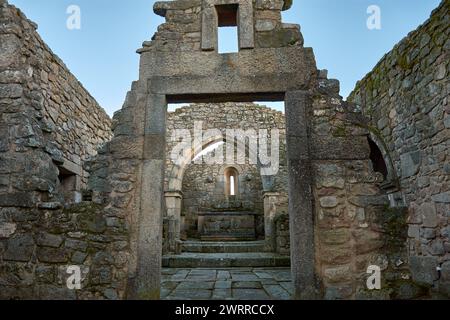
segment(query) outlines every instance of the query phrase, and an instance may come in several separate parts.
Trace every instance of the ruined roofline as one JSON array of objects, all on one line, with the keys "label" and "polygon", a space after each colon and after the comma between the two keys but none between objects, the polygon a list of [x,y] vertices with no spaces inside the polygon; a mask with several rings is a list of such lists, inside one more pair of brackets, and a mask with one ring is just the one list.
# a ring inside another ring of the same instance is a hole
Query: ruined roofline
[{"label": "ruined roofline", "polygon": [[186,106],[183,106],[178,108],[173,111],[169,111],[168,114],[171,115],[175,115],[180,113],[189,111],[197,107],[204,107],[210,105],[221,105],[240,106],[244,108],[250,106],[252,106],[260,109],[264,112],[270,112],[274,114],[283,115],[284,117],[284,113],[265,105],[251,102],[247,103],[248,102],[224,102],[222,103],[193,103]]},{"label": "ruined roofline", "polygon": [[346,100],[351,101],[357,92],[360,87],[361,83],[366,82],[381,65],[386,61],[388,57],[392,54],[403,44],[407,43],[411,39],[415,38],[419,34],[420,34],[422,30],[427,28],[429,24],[433,21],[433,17],[439,13],[446,8],[448,13],[450,9],[450,2],[447,0],[442,0],[438,7],[433,10],[432,11],[429,18],[424,22],[418,26],[415,30],[411,31],[396,44],[395,44],[391,50],[383,55],[383,56],[369,72],[361,79],[357,81],[352,92],[348,96]]},{"label": "ruined roofline", "polygon": [[[74,82],[79,85],[82,90],[86,92],[87,96],[92,99],[93,103],[97,105],[100,113],[101,112],[111,123],[112,119],[102,106],[99,103],[95,97],[93,97],[91,93],[71,71],[70,69],[64,62],[47,44],[42,38],[38,31],[38,24],[27,18],[26,14],[19,8],[11,4],[9,4],[7,0],[0,0],[0,5],[5,5],[9,10],[13,10],[21,21],[29,24],[33,29],[31,32],[35,33],[37,40],[43,47],[43,49],[47,50],[51,55],[54,59],[54,62],[58,64],[62,69],[66,70],[69,75],[73,77]],[[16,24],[17,20],[8,22],[12,24]],[[30,32],[30,31],[24,30],[24,32]],[[20,28],[22,31],[23,29],[21,26]],[[87,112],[88,116],[91,114]]]},{"label": "ruined roofline", "polygon": [[[202,1],[203,0],[176,0],[172,1],[156,1],[153,7],[153,10],[156,15],[163,17],[165,17],[168,9],[177,10],[182,10],[186,9],[191,6],[192,6],[193,3],[200,5],[201,5]],[[293,0],[285,0],[283,5],[282,10],[283,11],[289,10],[292,6],[293,2]]]}]

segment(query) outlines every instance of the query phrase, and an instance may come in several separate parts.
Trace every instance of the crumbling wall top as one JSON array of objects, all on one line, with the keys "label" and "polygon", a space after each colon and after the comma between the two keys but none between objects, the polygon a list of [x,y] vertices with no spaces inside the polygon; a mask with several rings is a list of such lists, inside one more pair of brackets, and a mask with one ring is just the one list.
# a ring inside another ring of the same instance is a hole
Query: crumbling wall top
[{"label": "crumbling wall top", "polygon": [[239,50],[245,50],[259,48],[274,48],[304,45],[299,25],[282,23],[281,11],[290,9],[293,1],[273,0],[179,0],[172,1],[156,2],[153,9],[156,14],[165,18],[166,22],[159,27],[151,42],[144,42],[144,51],[148,51],[148,47],[155,50],[171,52],[176,51],[218,51],[218,27],[238,27],[238,44]]}]

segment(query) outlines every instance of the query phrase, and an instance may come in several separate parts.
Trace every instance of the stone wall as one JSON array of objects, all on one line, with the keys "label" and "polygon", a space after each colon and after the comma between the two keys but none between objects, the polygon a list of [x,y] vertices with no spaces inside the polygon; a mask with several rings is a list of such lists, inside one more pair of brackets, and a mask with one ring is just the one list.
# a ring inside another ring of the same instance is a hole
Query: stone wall
[{"label": "stone wall", "polygon": [[[104,111],[75,78],[61,61],[43,42],[36,31],[37,26],[26,18],[19,10],[0,0],[0,299],[23,298],[57,299],[114,298],[119,295],[120,286],[115,280],[114,268],[122,262],[112,260],[107,250],[120,247],[123,239],[123,228],[110,219],[105,219],[98,207],[84,204],[72,207],[69,203],[81,201],[81,192],[87,182],[88,174],[82,167],[83,161],[96,154],[97,148],[111,137],[110,120]],[[67,265],[79,265],[83,273],[83,291],[69,290],[66,285]]]},{"label": "stone wall", "polygon": [[197,165],[193,164],[187,167],[184,177],[182,190],[183,194],[182,211],[182,215],[184,218],[184,224],[183,228],[185,232],[189,232],[189,236],[195,236],[197,230],[198,212],[226,211],[224,210],[232,211],[236,210],[243,211],[250,211],[259,214],[258,235],[264,237],[263,217],[262,184],[260,173],[255,165],[240,165],[239,168],[238,196],[234,197],[231,203],[225,193],[224,168],[227,166],[219,165]]},{"label": "stone wall", "polygon": [[[174,37],[173,32],[162,33],[161,28],[179,28],[184,36],[190,27],[183,19],[200,23],[200,15],[187,12],[197,1],[174,1],[154,5],[156,10],[170,21],[175,15],[180,22],[163,25],[154,37],[154,41],[145,43],[141,51],[140,81],[134,83],[122,110],[115,115],[114,126],[115,136],[99,159],[93,174],[94,190],[108,205],[106,212],[125,218],[131,229],[130,258],[128,273],[131,292],[142,298],[159,298],[162,237],[162,217],[164,213],[163,191],[170,192],[170,197],[179,200],[187,162],[176,165],[171,164],[168,150],[173,150],[174,141],[168,140],[165,124],[188,130],[183,136],[192,136],[192,123],[187,126],[185,120],[192,121],[192,117],[179,118],[176,122],[167,121],[166,102],[187,102],[191,97],[200,101],[237,101],[243,97],[248,101],[258,100],[260,93],[282,92],[286,94],[269,97],[286,100],[286,140],[291,149],[286,154],[289,166],[284,179],[263,182],[264,190],[270,191],[280,181],[289,181],[290,239],[295,239],[290,244],[296,298],[322,298],[331,299],[376,298],[388,299],[421,296],[421,288],[411,283],[407,260],[405,235],[407,230],[401,211],[392,213],[388,197],[382,188],[383,176],[376,172],[370,158],[369,129],[368,122],[356,105],[345,102],[339,94],[339,81],[327,78],[327,71],[317,70],[311,49],[302,48],[300,41],[295,46],[271,44],[269,49],[242,50],[236,54],[220,55],[198,46],[194,49],[187,39]],[[204,122],[204,128],[223,128],[230,121],[243,130],[250,125],[250,121],[238,121],[226,118],[221,106],[209,105],[198,119]],[[366,285],[367,267],[378,264],[385,274],[382,291],[368,291]],[[271,195],[265,205],[269,214],[278,213],[282,208],[273,209]],[[179,208],[174,200],[170,209],[172,222],[176,221],[175,209]],[[209,113],[219,114],[220,123],[208,118]],[[190,161],[196,153],[192,149],[183,159]],[[166,236],[175,233],[173,226],[164,230]],[[208,33],[206,45],[215,37]],[[188,52],[174,52],[186,47]],[[101,176],[104,169],[107,173],[106,178]],[[165,44],[168,50],[160,52]]]},{"label": "stone wall", "polygon": [[[70,191],[80,191],[85,187],[88,175],[82,167],[82,162],[96,154],[99,146],[111,138],[110,119],[105,112],[70,72],[64,64],[45,44],[35,30],[37,26],[25,18],[22,13],[13,7],[2,5],[2,52],[0,66],[0,78],[2,106],[1,131],[2,172],[0,190],[11,193],[11,188],[20,191],[40,191],[49,193],[49,201],[67,186],[61,185],[55,177],[59,175],[60,180],[73,174],[73,181],[68,181]],[[39,172],[38,166],[47,167],[47,172]],[[74,201],[76,196],[72,194],[69,200]],[[37,163],[35,167],[31,168],[32,163]],[[57,166],[60,172],[55,168],[53,164]],[[81,200],[78,194],[77,201]]]},{"label": "stone wall", "polygon": [[[445,172],[448,159],[447,92],[448,30],[442,31],[448,21],[448,6],[445,1],[429,22],[405,40],[403,55],[388,54],[375,71],[359,84],[353,99],[357,104],[345,102],[339,94],[339,81],[327,78],[326,71],[317,70],[311,48],[303,48],[298,26],[292,26],[294,32],[289,36],[290,27],[278,23],[281,9],[289,7],[289,2],[270,0],[253,2],[255,13],[250,15],[248,0],[239,0],[241,21],[246,27],[240,38],[241,52],[220,56],[215,50],[213,3],[223,5],[227,0],[206,1],[203,10],[197,0],[156,3],[154,10],[167,18],[151,42],[142,47],[140,80],[133,83],[122,109],[115,114],[112,125],[114,138],[97,150],[99,154],[83,164],[90,173],[88,186],[92,193],[92,202],[62,207],[62,189],[59,181],[109,138],[107,118],[89,96],[41,42],[33,25],[16,10],[1,0],[0,103],[1,107],[0,174],[0,298],[139,299],[158,299],[160,295],[162,236],[173,233],[174,228],[163,230],[162,215],[178,207],[165,208],[164,190],[178,200],[189,161],[199,152],[191,149],[180,164],[171,164],[169,153],[177,143],[167,136],[166,122],[172,131],[176,128],[187,129],[187,135],[192,134],[193,120],[203,120],[204,129],[216,128],[221,135],[228,126],[245,130],[252,127],[287,128],[282,139],[286,156],[280,158],[281,170],[274,178],[261,178],[265,197],[264,208],[274,218],[286,210],[274,204],[289,180],[289,224],[285,218],[275,219],[278,250],[288,250],[283,240],[289,227],[295,298],[320,298],[331,299],[376,298],[386,299],[426,297],[428,285],[445,293],[448,286],[448,231],[448,176]],[[258,100],[262,96],[286,101],[286,115],[251,104],[222,106],[221,101]],[[167,102],[184,102],[190,98],[200,101],[213,99],[216,104],[180,110],[171,115],[173,121],[167,121]],[[383,177],[372,158],[369,137],[378,143],[387,160],[385,165],[396,170]],[[67,290],[66,283],[68,264],[81,266],[83,277],[82,291]],[[370,291],[366,288],[367,268],[377,264],[382,270],[382,290]],[[82,126],[88,141],[86,145],[73,142],[77,136],[73,128]],[[99,111],[97,115],[84,120],[77,100],[83,106]],[[411,116],[404,106],[422,108]],[[402,207],[401,191],[405,196],[409,214]],[[416,46],[426,43],[418,50],[406,50],[407,45]],[[423,28],[430,33],[416,41]],[[408,123],[415,129],[408,139]],[[400,178],[398,191],[394,177]]]},{"label": "stone wall", "polygon": [[[203,23],[209,19],[217,21],[219,14],[215,7],[216,2],[212,1],[192,0],[181,0],[183,1],[163,2],[156,2],[154,6],[154,12],[159,15],[166,18],[166,22],[159,26],[157,32],[153,37],[151,42],[144,42],[144,50],[173,51],[197,51],[201,49],[205,49],[212,50],[217,49],[217,27],[218,23],[211,27],[210,42],[210,48],[205,48],[205,42],[202,38],[202,14],[207,16],[203,19]],[[249,0],[246,2],[254,2],[251,11],[243,10],[242,5],[240,12],[235,12],[235,15],[239,14],[250,15],[255,19],[255,24],[247,26],[254,30],[254,39],[250,39],[253,48],[277,48],[289,46],[303,45],[303,39],[298,25],[282,23],[281,14],[281,10],[286,10],[290,8],[292,2],[280,0]],[[235,4],[237,1],[219,1],[222,5]],[[241,45],[249,41],[249,39],[240,38]],[[227,25],[235,26],[238,24],[235,22]],[[241,17],[241,21],[246,20]]]},{"label": "stone wall", "polygon": [[[401,203],[408,207],[408,243],[409,261],[414,282],[432,289],[434,293],[450,294],[450,241],[449,237],[450,201],[450,142],[449,73],[450,30],[448,26],[450,21],[450,5],[448,1],[442,1],[441,5],[432,13],[431,18],[396,45],[357,86],[349,98],[361,107],[363,114],[370,119],[369,128],[372,137],[382,151],[389,169],[390,180],[397,180],[398,187],[391,189],[392,199],[399,198]],[[436,271],[439,266],[441,271]]]},{"label": "stone wall", "polygon": [[[312,103],[311,117],[312,163],[314,205],[315,217],[315,254],[316,272],[320,278],[322,296],[326,299],[380,299],[413,298],[415,294],[401,294],[406,286],[416,293],[420,291],[409,282],[410,274],[406,264],[407,259],[406,248],[406,225],[402,220],[402,215],[398,213],[392,214],[387,196],[380,186],[384,183],[383,175],[374,170],[374,165],[370,158],[370,149],[368,141],[367,119],[363,116],[356,105],[343,101],[339,94],[339,81],[326,79],[326,72],[321,71],[318,81],[318,87]],[[380,266],[382,273],[382,290],[369,291],[366,286],[367,268],[372,265]],[[394,245],[392,239],[397,240]]]}]

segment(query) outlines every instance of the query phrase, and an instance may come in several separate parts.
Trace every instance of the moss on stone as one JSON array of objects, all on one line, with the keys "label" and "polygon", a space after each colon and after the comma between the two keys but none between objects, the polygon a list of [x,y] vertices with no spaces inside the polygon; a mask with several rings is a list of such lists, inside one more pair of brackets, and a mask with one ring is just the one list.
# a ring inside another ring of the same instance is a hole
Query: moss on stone
[{"label": "moss on stone", "polygon": [[380,222],[383,226],[385,231],[386,239],[387,249],[392,252],[393,251],[398,252],[398,250],[402,250],[405,246],[407,238],[407,227],[408,229],[407,220],[407,208],[393,208],[386,206],[382,212],[384,213],[380,217]]},{"label": "moss on stone", "polygon": [[346,137],[348,134],[346,126],[342,125],[343,126],[337,126],[333,131],[332,135],[335,137]]}]

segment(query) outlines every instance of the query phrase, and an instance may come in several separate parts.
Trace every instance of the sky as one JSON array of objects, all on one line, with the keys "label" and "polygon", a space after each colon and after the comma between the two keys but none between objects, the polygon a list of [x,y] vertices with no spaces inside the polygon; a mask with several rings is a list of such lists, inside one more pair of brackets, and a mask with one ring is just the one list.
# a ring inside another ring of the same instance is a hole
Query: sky
[{"label": "sky", "polygon": [[[49,46],[65,63],[72,72],[110,115],[121,108],[132,82],[138,79],[139,56],[136,52],[143,42],[150,39],[164,19],[154,14],[152,8],[155,1],[144,0],[9,0],[9,3],[17,6],[32,20],[39,25],[38,31],[43,39]],[[362,79],[393,46],[409,33],[428,19],[432,10],[439,5],[440,0],[295,0],[291,10],[283,12],[283,22],[300,24],[306,47],[313,47],[318,67],[329,71],[329,78],[339,79],[341,83],[341,95],[346,99],[358,80]],[[81,9],[81,28],[70,30],[67,26],[67,21],[71,14],[66,11],[73,4]],[[234,51],[236,40],[236,34],[227,29],[220,37],[222,51]],[[366,24],[373,12],[368,13],[368,7],[376,4],[380,10],[381,29],[369,29]],[[266,103],[276,109],[283,110],[283,103]]]}]

